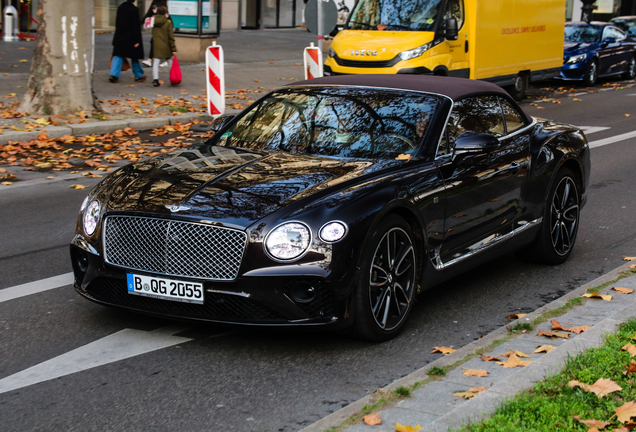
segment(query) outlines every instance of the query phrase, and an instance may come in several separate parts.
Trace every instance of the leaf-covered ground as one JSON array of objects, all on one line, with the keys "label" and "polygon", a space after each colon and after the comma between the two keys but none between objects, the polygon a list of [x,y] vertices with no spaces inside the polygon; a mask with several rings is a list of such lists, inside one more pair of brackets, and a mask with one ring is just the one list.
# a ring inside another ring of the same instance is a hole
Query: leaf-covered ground
[{"label": "leaf-covered ground", "polygon": [[601,347],[588,350],[569,360],[561,373],[535,385],[534,390],[517,395],[511,402],[504,405],[490,418],[480,423],[474,423],[462,429],[461,432],[499,432],[508,431],[530,432],[587,431],[591,432],[604,431],[625,432],[636,427],[636,383],[636,363],[632,358],[632,352],[636,354],[632,347],[636,339],[636,320],[631,320],[621,326],[615,334],[608,335],[605,342]]}]

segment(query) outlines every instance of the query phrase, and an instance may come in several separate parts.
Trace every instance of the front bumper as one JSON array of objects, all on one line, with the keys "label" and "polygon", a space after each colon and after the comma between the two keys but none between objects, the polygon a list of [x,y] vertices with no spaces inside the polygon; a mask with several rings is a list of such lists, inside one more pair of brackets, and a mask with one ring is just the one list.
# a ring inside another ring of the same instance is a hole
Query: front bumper
[{"label": "front bumper", "polygon": [[557,79],[566,80],[583,80],[587,69],[587,63],[577,63],[575,64],[566,64],[561,67],[560,73]]},{"label": "front bumper", "polygon": [[[348,290],[335,290],[335,285],[324,278],[299,276],[278,276],[240,277],[233,281],[219,282],[179,277],[174,280],[199,282],[204,284],[204,304],[196,304],[132,295],[128,293],[126,280],[127,270],[104,263],[102,257],[71,243],[71,256],[75,278],[74,288],[82,296],[98,303],[127,309],[166,318],[261,326],[295,326],[310,325],[340,327],[348,325]],[[136,274],[165,277],[135,270]]]}]

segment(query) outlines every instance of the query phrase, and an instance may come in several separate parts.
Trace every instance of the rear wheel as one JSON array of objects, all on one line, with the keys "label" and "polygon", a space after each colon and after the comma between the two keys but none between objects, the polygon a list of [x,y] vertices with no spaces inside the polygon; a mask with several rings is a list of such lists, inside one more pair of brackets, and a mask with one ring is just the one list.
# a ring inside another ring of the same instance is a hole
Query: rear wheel
[{"label": "rear wheel", "polygon": [[594,86],[598,78],[598,64],[596,60],[592,60],[588,66],[585,74],[583,80],[584,85],[589,87]]},{"label": "rear wheel", "polygon": [[519,253],[520,257],[536,262],[542,262],[548,264],[560,264],[566,261],[573,249],[578,231],[580,206],[580,198],[576,176],[567,168],[562,168],[558,173],[552,186],[546,203],[540,231],[534,243],[528,248]]},{"label": "rear wheel", "polygon": [[357,283],[354,299],[355,319],[352,330],[356,337],[371,341],[384,341],[392,338],[400,332],[411,310],[418,282],[418,266],[414,238],[411,228],[404,219],[396,215],[389,215],[372,232],[361,260],[360,276]]},{"label": "rear wheel", "polygon": [[636,76],[636,56],[632,56],[629,61],[627,67],[626,71],[622,74],[622,78],[628,80],[634,79]]}]

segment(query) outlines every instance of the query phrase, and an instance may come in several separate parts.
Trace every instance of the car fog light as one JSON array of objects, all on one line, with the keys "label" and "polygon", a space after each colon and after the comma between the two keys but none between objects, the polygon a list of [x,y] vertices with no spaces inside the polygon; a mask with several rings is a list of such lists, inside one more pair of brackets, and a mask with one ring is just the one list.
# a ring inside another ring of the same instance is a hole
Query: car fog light
[{"label": "car fog light", "polygon": [[320,238],[326,242],[332,243],[338,241],[344,237],[346,233],[346,227],[343,223],[339,222],[330,222],[325,224],[320,231]]},{"label": "car fog light", "polygon": [[311,235],[310,231],[304,224],[293,222],[281,225],[271,231],[268,235],[265,241],[266,251],[273,257],[280,260],[289,260],[297,258],[305,252],[309,246],[311,239]]},{"label": "car fog light", "polygon": [[95,232],[100,216],[100,209],[98,201],[92,201],[88,205],[84,211],[83,221],[84,227],[84,231],[87,235],[91,235]]}]

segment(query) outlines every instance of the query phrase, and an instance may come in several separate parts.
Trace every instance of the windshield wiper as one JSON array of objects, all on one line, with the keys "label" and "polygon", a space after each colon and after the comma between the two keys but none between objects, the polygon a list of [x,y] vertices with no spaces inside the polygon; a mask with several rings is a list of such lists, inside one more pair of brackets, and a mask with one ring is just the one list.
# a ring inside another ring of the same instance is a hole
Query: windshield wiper
[{"label": "windshield wiper", "polygon": [[375,29],[378,28],[374,25],[371,25],[367,23],[351,21],[349,21],[349,24],[355,24],[362,25],[366,26],[371,29]]}]

